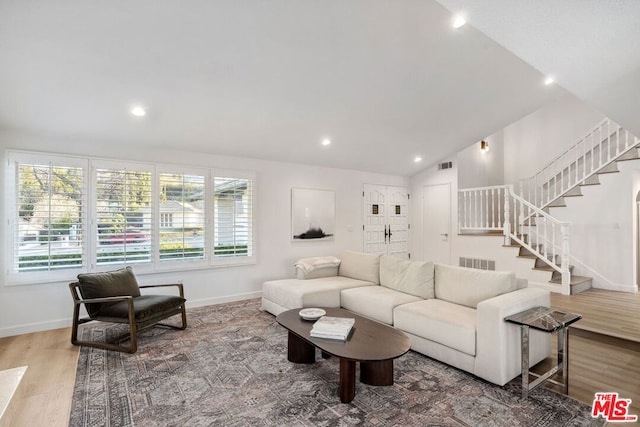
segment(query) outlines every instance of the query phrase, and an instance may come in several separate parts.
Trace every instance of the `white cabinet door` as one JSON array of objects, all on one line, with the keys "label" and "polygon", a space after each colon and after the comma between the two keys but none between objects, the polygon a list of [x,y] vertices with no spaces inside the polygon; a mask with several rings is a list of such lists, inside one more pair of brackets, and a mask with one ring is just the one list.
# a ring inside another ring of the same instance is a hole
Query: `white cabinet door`
[{"label": "white cabinet door", "polygon": [[365,184],[363,193],[364,231],[364,252],[393,255],[402,258],[408,258],[408,239],[409,219],[408,215],[409,203],[408,189],[405,187],[385,186]]}]

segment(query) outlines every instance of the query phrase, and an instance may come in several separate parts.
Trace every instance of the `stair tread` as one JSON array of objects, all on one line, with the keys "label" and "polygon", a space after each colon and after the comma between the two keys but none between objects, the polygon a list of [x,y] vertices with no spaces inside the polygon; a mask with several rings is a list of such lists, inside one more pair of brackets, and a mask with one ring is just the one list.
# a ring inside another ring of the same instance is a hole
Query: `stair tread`
[{"label": "stair tread", "polygon": [[536,259],[538,257],[532,254],[523,254],[521,255],[517,255],[518,259],[519,258]]},{"label": "stair tread", "polygon": [[[575,285],[580,284],[593,279],[593,277],[572,275],[570,285]],[[549,281],[551,283],[557,284],[561,284],[562,281],[561,278],[557,278]]]},{"label": "stair tread", "polygon": [[551,267],[547,265],[543,265],[545,266],[541,266],[533,267],[532,270],[549,271],[551,272],[556,271],[556,270]]}]

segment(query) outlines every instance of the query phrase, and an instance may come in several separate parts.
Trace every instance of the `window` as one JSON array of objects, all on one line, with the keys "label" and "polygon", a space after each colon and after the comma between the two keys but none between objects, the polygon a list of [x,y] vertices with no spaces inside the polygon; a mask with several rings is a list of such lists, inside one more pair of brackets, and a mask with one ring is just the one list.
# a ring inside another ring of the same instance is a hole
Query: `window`
[{"label": "window", "polygon": [[254,211],[255,203],[255,177],[251,174],[153,164],[9,151],[5,198],[10,230],[7,243],[7,284],[49,282],[56,280],[71,280],[78,272],[106,271],[135,263],[139,273],[179,269],[255,263]]},{"label": "window", "polygon": [[58,275],[57,271],[84,267],[83,251],[85,246],[85,230],[84,223],[86,199],[85,188],[85,179],[86,163],[72,159],[56,158],[49,156],[27,155],[9,155],[10,171],[16,183],[9,193],[12,200],[8,203],[10,228],[12,232],[9,253],[12,258],[10,274],[22,273],[30,277],[41,275],[49,277]]},{"label": "window", "polygon": [[205,258],[205,176],[167,173],[160,173],[160,182],[160,261],[195,260]]},{"label": "window", "polygon": [[245,178],[214,177],[214,258],[221,259],[231,257],[253,257],[253,242],[253,180]]},{"label": "window", "polygon": [[147,263],[151,261],[152,187],[152,172],[143,169],[109,168],[96,168],[95,175],[97,240],[96,261],[98,265],[117,264]]},{"label": "window", "polygon": [[162,212],[162,208],[161,206],[160,221],[160,227],[163,228],[171,228],[173,225],[173,213],[164,213]]}]

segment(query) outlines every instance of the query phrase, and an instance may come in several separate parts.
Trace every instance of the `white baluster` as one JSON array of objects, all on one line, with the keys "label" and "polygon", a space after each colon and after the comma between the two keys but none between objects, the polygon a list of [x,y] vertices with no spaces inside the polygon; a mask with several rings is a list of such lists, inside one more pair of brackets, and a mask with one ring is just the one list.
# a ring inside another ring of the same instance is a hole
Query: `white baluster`
[{"label": "white baluster", "polygon": [[575,161],[575,178],[574,185],[577,185],[578,181],[579,161],[580,157],[579,152],[579,142],[575,149],[576,150]]},{"label": "white baluster", "polygon": [[566,295],[570,295],[570,285],[571,277],[569,266],[570,241],[569,228],[569,224],[561,224],[562,247],[561,264],[562,286],[562,293]]},{"label": "white baluster", "polygon": [[599,157],[600,161],[599,162],[598,169],[603,165],[602,160],[603,160],[602,156],[603,146],[602,127],[600,127],[599,130],[599,143],[598,141],[599,149]]},{"label": "white baluster", "polygon": [[587,176],[587,140],[585,137],[582,141],[582,179],[584,180]]},{"label": "white baluster", "polygon": [[490,194],[491,190],[486,188],[485,193],[485,199],[486,197],[485,204],[485,208],[486,226],[489,230],[491,228],[490,211],[490,202],[491,204]]},{"label": "white baluster", "polygon": [[611,154],[611,140],[610,123],[608,119],[607,122],[607,163],[609,162]]},{"label": "white baluster", "polygon": [[495,230],[495,205],[494,207],[495,201],[495,195],[496,189],[492,187],[491,192],[491,228]]},{"label": "white baluster", "polygon": [[590,173],[593,173],[595,169],[595,153],[594,136],[594,132],[592,131],[590,135],[591,137],[591,169]]},{"label": "white baluster", "polygon": [[510,234],[511,230],[509,216],[510,218],[509,195],[509,189],[505,188],[504,193],[504,222],[503,226],[504,244],[508,246],[511,242]]},{"label": "white baluster", "polygon": [[[547,250],[548,243],[547,234],[547,218],[545,215],[543,218],[544,235],[543,244],[543,254],[544,258],[547,258],[547,254],[548,248]],[[535,243],[539,244],[539,240]]]},{"label": "white baluster", "polygon": [[551,225],[551,230],[552,234],[551,241],[552,248],[551,252],[551,257],[550,261],[555,265],[556,265],[556,252],[557,254],[556,239],[555,235],[556,231],[556,224],[552,222]]},{"label": "white baluster", "polygon": [[464,190],[463,195],[464,211],[463,209],[464,215],[463,219],[465,228],[469,228],[469,222],[470,214],[469,216],[468,196],[468,191]]}]

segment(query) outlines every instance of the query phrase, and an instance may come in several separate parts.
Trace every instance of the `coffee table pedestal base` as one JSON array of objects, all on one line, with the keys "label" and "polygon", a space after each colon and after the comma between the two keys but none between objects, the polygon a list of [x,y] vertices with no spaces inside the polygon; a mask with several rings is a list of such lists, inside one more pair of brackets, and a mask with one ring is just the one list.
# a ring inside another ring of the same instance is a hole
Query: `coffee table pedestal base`
[{"label": "coffee table pedestal base", "polygon": [[[384,386],[393,385],[393,360],[366,362],[360,362],[360,381],[365,384],[376,386]],[[339,396],[342,403],[349,403],[354,399],[356,388],[355,380],[356,376],[356,362],[348,359],[340,358]],[[315,362],[315,347],[297,335],[289,331],[288,336],[288,361],[295,363],[299,363],[310,364]],[[322,356],[327,359],[330,354],[323,352]]]},{"label": "coffee table pedestal base", "polygon": [[365,384],[376,386],[388,386],[393,385],[393,359],[381,361],[365,362],[360,362],[360,381]]},{"label": "coffee table pedestal base", "polygon": [[288,361],[295,363],[301,363],[310,364],[315,362],[315,347],[295,334],[289,331],[288,336]]}]

